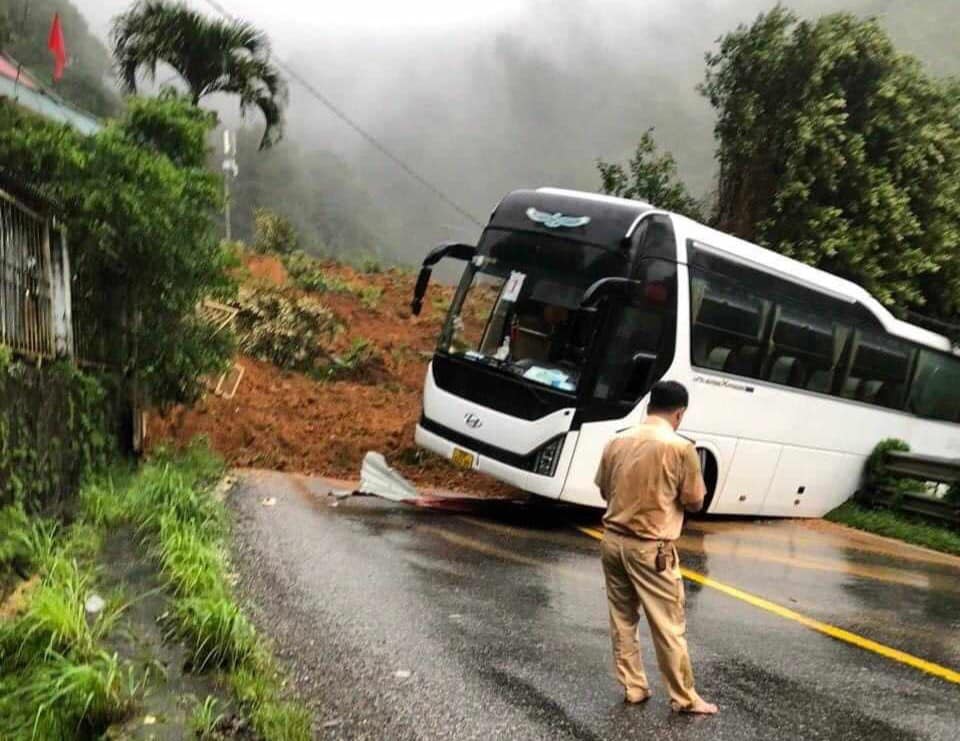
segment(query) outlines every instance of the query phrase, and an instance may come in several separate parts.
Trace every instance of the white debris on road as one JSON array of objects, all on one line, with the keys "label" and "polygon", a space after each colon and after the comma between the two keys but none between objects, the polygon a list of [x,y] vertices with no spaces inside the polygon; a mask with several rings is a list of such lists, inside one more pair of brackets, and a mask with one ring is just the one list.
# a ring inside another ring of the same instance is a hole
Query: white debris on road
[{"label": "white debris on road", "polygon": [[361,480],[358,492],[379,496],[393,501],[400,502],[418,499],[420,495],[416,488],[400,474],[388,465],[383,455],[379,453],[371,451],[364,456],[361,469]]}]

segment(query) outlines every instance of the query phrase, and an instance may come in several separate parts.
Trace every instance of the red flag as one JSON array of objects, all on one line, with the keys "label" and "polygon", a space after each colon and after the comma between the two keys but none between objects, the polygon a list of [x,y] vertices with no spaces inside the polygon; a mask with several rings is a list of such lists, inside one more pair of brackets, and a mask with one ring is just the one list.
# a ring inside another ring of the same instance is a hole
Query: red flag
[{"label": "red flag", "polygon": [[54,65],[53,80],[58,81],[62,76],[64,67],[67,60],[67,51],[58,12],[55,13],[53,19],[48,38],[48,48],[54,56]]}]

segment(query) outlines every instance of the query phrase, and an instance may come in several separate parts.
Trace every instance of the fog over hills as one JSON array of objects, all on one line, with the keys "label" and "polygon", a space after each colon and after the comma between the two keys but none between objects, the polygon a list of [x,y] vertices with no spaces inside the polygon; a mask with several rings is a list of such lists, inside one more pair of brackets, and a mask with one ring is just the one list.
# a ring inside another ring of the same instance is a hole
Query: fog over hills
[{"label": "fog over hills", "polygon": [[[504,193],[514,188],[547,184],[593,190],[599,185],[595,159],[622,160],[629,155],[643,131],[653,125],[658,143],[676,155],[682,175],[696,194],[709,193],[713,179],[713,112],[695,89],[704,72],[703,56],[719,36],[772,7],[770,0],[500,0],[472,5],[412,0],[402,6],[358,0],[345,8],[302,0],[277,0],[271,4],[242,0],[224,0],[227,9],[269,32],[276,55],[309,79],[352,118],[481,221]],[[314,181],[321,194],[337,187],[328,167],[309,163],[334,160],[348,165],[368,248],[405,261],[415,261],[432,244],[449,239],[475,239],[480,230],[399,170],[295,83],[291,83],[285,159],[303,164],[305,182]],[[960,26],[954,0],[797,0],[787,5],[807,18],[842,9],[879,18],[901,48],[920,57],[936,75],[960,72]],[[128,5],[120,0],[77,0],[93,29],[105,37],[111,16]],[[281,193],[259,193],[256,198],[282,209],[292,199]],[[303,227],[315,216],[290,214]],[[235,123],[234,108],[223,108],[223,119]],[[340,194],[340,207],[349,209],[353,200]],[[201,0],[189,0],[191,5],[213,13]]]}]

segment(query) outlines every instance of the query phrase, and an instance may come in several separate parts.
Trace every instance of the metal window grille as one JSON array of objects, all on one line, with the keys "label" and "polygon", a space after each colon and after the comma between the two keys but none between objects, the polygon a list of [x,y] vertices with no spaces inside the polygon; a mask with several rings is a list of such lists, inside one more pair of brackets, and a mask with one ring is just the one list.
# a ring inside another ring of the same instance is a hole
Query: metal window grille
[{"label": "metal window grille", "polygon": [[57,351],[53,317],[53,284],[50,242],[50,222],[0,189],[0,342],[21,354],[34,357],[55,357]]}]

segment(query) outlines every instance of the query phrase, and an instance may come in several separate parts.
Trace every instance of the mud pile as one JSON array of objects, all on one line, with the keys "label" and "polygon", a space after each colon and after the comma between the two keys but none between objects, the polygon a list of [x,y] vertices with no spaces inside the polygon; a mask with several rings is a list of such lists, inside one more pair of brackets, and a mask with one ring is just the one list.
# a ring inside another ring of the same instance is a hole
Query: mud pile
[{"label": "mud pile", "polygon": [[[427,364],[440,330],[443,310],[451,298],[452,289],[431,285],[421,316],[413,318],[408,307],[416,275],[394,270],[364,274],[344,265],[325,263],[323,273],[343,285],[380,289],[379,298],[374,302],[350,292],[326,291],[312,294],[335,313],[345,328],[336,338],[334,350],[345,351],[358,341],[367,341],[376,353],[377,372],[325,382],[241,355],[236,361],[245,371],[234,398],[228,400],[210,393],[193,406],[150,413],[147,432],[149,446],[170,442],[181,446],[197,435],[205,435],[216,450],[233,466],[265,468],[356,480],[364,454],[371,449],[383,453],[389,463],[418,485],[482,494],[506,494],[510,489],[488,477],[454,468],[448,462],[415,448],[413,432],[421,410],[421,392]],[[273,256],[247,256],[247,283],[264,282],[275,286],[290,282],[283,264]]]}]

